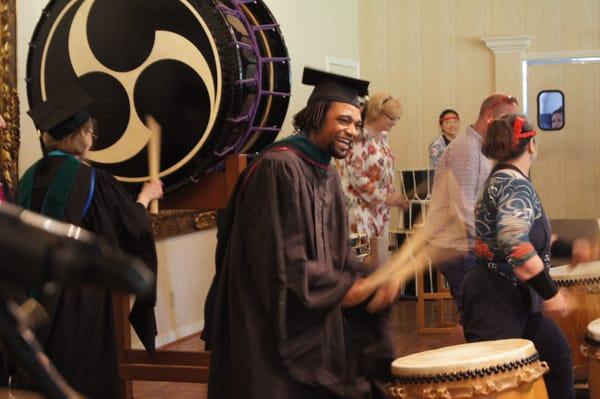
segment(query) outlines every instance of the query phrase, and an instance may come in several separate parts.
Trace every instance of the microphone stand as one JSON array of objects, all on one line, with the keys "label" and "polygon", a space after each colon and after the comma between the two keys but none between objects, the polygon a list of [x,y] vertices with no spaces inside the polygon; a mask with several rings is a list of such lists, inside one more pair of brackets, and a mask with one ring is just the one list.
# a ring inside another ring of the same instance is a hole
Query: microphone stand
[{"label": "microphone stand", "polygon": [[66,382],[46,357],[43,352],[41,346],[34,336],[33,332],[24,325],[19,309],[16,303],[6,298],[0,296],[0,339],[3,344],[4,350],[9,354],[10,358],[19,363],[26,371],[31,378],[35,380],[40,391],[45,397],[52,399],[66,399],[81,398]]}]

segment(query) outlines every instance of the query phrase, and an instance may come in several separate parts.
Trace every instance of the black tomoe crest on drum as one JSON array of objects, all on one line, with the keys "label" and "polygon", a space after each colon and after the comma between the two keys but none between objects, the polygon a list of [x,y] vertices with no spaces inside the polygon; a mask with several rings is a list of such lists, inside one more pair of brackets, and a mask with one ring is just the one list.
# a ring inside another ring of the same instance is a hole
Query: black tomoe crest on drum
[{"label": "black tomoe crest on drum", "polygon": [[87,111],[98,118],[98,139],[90,156],[91,160],[125,182],[140,182],[148,179],[146,146],[151,132],[143,123],[146,115],[152,115],[162,127],[161,175],[167,191],[171,191],[209,170],[221,168],[223,158],[230,153],[256,152],[274,140],[285,117],[289,100],[290,82],[289,58],[281,33],[270,12],[262,2],[197,0],[58,0],[49,2],[36,28],[28,57],[27,76],[29,102],[32,107],[76,80],[96,101]]}]

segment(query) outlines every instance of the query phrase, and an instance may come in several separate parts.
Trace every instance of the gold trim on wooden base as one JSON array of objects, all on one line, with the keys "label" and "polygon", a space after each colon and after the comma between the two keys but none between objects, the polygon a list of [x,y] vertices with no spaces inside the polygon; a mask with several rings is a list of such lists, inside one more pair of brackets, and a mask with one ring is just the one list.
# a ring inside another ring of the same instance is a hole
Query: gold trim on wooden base
[{"label": "gold trim on wooden base", "polygon": [[185,210],[161,210],[158,215],[152,215],[152,227],[156,239],[163,239],[216,227],[216,211],[206,211],[202,212],[197,210]]}]

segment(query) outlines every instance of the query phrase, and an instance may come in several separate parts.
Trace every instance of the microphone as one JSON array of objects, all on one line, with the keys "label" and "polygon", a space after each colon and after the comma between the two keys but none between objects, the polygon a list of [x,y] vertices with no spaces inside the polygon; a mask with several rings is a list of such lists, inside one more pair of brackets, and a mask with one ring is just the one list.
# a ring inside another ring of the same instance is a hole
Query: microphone
[{"label": "microphone", "polygon": [[96,285],[114,290],[134,293],[142,296],[152,291],[155,275],[137,258],[127,255],[104,240],[77,226],[60,222],[7,203],[0,203],[0,279],[0,283],[12,283],[28,289],[41,289],[46,282],[54,282],[64,286]]}]

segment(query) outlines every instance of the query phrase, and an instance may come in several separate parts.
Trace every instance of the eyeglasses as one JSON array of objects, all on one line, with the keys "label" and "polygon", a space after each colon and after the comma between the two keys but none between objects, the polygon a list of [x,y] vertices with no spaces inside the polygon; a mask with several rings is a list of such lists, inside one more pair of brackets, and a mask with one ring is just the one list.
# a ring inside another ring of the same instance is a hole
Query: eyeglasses
[{"label": "eyeglasses", "polygon": [[519,105],[519,103],[516,97],[509,95],[502,95],[495,100],[490,103],[487,110],[491,110],[498,106],[502,104],[514,104]]},{"label": "eyeglasses", "polygon": [[91,135],[93,139],[97,139],[98,136],[97,135],[94,130],[90,128],[91,129],[84,129],[84,132],[89,134]]},{"label": "eyeglasses", "polygon": [[384,115],[393,123],[397,123],[397,121],[401,118],[398,116],[395,117],[391,115],[384,111],[381,111],[383,115]]}]

